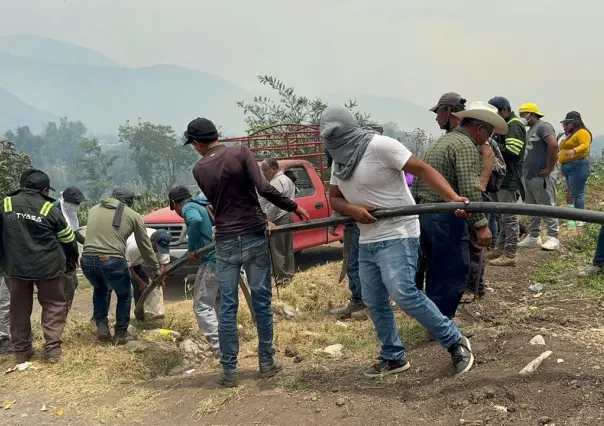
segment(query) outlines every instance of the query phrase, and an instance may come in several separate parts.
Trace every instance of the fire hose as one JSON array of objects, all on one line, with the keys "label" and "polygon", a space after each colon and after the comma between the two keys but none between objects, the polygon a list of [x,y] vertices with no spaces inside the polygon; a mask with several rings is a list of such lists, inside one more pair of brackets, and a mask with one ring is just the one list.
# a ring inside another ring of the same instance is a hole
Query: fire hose
[{"label": "fire hose", "polygon": [[[411,205],[393,208],[378,209],[370,213],[377,219],[425,214],[446,213],[451,213],[457,210],[462,209],[469,213],[488,213],[547,217],[593,223],[604,225],[604,212],[530,204],[482,202],[473,202],[468,204],[460,203],[438,203]],[[270,231],[270,235],[339,226],[355,222],[354,218],[347,216],[340,216],[296,223],[274,227]],[[139,318],[144,318],[144,303],[146,299],[157,286],[187,263],[187,256],[185,255],[173,263],[162,273],[152,280],[142,294],[135,308],[135,315]],[[215,249],[215,244],[210,244],[196,251],[196,257],[201,258]]]}]

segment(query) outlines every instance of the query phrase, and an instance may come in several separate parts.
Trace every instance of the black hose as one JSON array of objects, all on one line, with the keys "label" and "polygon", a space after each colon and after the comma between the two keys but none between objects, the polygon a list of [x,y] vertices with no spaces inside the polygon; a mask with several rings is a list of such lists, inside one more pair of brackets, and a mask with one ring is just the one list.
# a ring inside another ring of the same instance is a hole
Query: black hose
[{"label": "black hose", "polygon": [[[556,218],[594,223],[604,225],[604,212],[600,212],[580,209],[529,204],[511,203],[473,202],[468,204],[460,203],[438,203],[411,205],[393,208],[381,209],[372,212],[373,216],[379,219],[384,218],[424,214],[445,213],[451,213],[462,208],[469,213],[485,213],[508,214]],[[355,222],[354,218],[347,216],[340,216],[279,226],[270,230],[270,234],[277,234],[342,225]],[[141,296],[135,308],[135,312],[142,316],[144,302],[147,297],[156,286],[167,277],[172,275],[186,263],[186,255],[175,262],[155,279],[145,290]],[[201,258],[215,249],[215,244],[210,244],[196,251],[197,258]]]}]

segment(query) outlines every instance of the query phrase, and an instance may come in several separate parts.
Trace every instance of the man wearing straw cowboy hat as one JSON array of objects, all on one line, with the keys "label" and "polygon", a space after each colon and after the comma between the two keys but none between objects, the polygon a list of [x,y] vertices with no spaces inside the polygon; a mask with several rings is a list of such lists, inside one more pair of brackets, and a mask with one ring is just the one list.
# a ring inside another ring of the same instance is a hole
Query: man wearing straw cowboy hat
[{"label": "man wearing straw cowboy hat", "polygon": [[[465,290],[470,267],[469,240],[469,226],[474,228],[479,246],[487,247],[492,243],[492,237],[485,214],[468,214],[464,220],[451,213],[435,213],[420,215],[421,235],[421,244],[426,260],[426,288],[428,296],[446,317],[453,318]],[[496,108],[485,102],[474,102],[465,110],[453,113],[456,117],[461,119],[459,126],[444,135],[428,148],[424,161],[442,174],[451,186],[460,196],[468,198],[472,202],[477,202],[482,200],[480,180],[482,165],[478,148],[488,143],[491,133],[506,134],[508,129],[505,120],[498,115]],[[416,191],[419,203],[431,203],[446,201],[423,182],[417,182]]]},{"label": "man wearing straw cowboy hat", "polygon": [[405,348],[399,337],[397,327],[389,297],[393,299],[399,307],[436,335],[440,344],[450,352],[456,373],[463,373],[470,370],[474,360],[469,341],[459,331],[452,321],[441,314],[436,306],[415,286],[415,277],[419,244],[419,225],[417,216],[390,218],[377,221],[370,212],[377,207],[384,208],[415,204],[406,182],[403,172],[412,174],[439,194],[442,199],[449,201],[468,201],[455,193],[439,173],[415,156],[397,140],[377,134],[374,130],[361,127],[350,110],[342,106],[328,106],[320,118],[320,131],[326,147],[333,159],[330,192],[330,203],[336,212],[354,217],[360,230],[359,245],[359,268],[362,296],[382,346],[379,361],[364,373],[369,377],[376,377],[403,372],[409,368],[405,353]]}]

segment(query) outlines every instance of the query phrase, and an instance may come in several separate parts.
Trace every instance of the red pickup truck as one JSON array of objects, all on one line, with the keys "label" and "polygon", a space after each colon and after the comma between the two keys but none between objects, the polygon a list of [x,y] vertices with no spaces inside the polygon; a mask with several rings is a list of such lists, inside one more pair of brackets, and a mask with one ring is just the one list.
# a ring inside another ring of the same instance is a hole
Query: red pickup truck
[{"label": "red pickup truck", "polygon": [[[304,125],[280,125],[269,128],[284,126],[295,126],[296,130],[278,133],[259,132],[243,138],[223,139],[223,144],[244,143],[248,145],[258,159],[276,156],[282,169],[295,177],[296,194],[295,201],[308,212],[311,220],[331,217],[332,212],[328,200],[325,183],[322,178],[326,176],[326,168],[322,143],[319,137],[317,127]],[[182,218],[168,208],[164,208],[147,214],[144,218],[147,227],[169,230],[173,238],[171,250],[171,256],[177,258],[183,255],[187,249],[187,238],[186,227]],[[339,232],[340,236],[334,236],[329,233],[327,227],[318,229],[294,232],[294,252],[342,240],[343,232]],[[298,221],[298,217],[294,217],[294,221]],[[266,138],[270,141],[267,145]]]}]

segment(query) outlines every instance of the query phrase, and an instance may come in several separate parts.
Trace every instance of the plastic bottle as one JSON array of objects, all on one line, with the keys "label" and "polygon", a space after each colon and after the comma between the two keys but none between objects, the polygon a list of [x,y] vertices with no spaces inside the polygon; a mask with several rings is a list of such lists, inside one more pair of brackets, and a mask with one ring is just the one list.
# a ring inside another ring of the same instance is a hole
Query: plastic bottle
[{"label": "plastic bottle", "polygon": [[[576,221],[572,220],[568,220],[567,223],[567,229],[570,230],[576,230],[577,226],[577,225]],[[573,208],[575,207],[571,204],[569,204],[568,206],[569,208]]]}]

